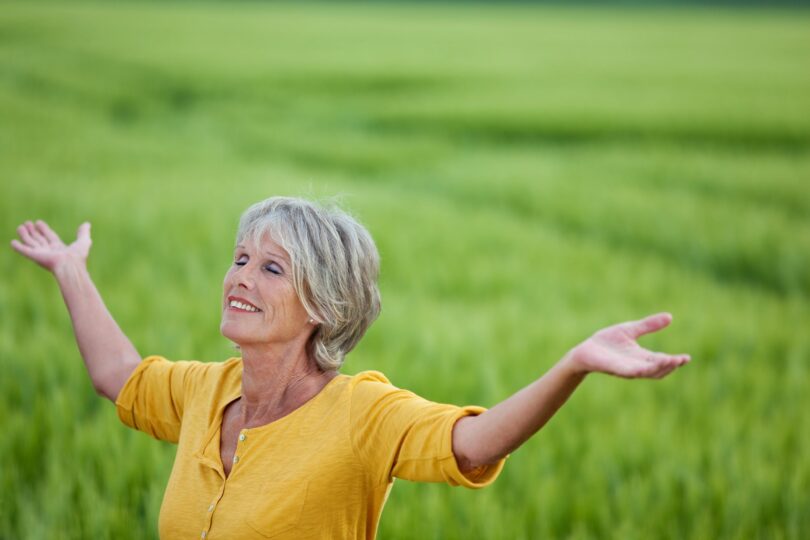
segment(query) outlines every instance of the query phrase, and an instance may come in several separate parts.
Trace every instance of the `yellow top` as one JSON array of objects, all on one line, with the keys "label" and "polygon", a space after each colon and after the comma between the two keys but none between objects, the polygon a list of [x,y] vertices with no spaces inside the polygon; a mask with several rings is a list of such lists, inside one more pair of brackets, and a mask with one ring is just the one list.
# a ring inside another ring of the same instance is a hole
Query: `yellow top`
[{"label": "yellow top", "polygon": [[482,407],[438,404],[391,385],[382,373],[370,370],[353,376],[340,374],[329,382],[316,396],[286,416],[268,424],[240,431],[233,467],[226,479],[220,457],[221,420],[225,406],[241,395],[242,359],[233,357],[224,362],[169,361],[159,356],[149,356],[134,370],[116,400],[118,416],[127,425],[162,440],[178,443],[177,454],[160,511],[159,530],[161,538],[247,539],[286,538],[374,539],[380,516],[394,477],[415,481],[439,482],[476,488],[490,484],[499,475],[505,460],[461,474],[452,451],[452,427],[458,418],[483,412]]}]

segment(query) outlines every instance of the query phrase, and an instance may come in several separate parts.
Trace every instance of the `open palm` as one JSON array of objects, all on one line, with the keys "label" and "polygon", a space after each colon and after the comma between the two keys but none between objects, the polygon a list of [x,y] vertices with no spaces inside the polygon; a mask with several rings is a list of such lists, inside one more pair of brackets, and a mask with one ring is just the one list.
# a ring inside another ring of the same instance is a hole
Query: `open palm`
[{"label": "open palm", "polygon": [[52,272],[61,264],[67,261],[74,260],[86,261],[92,242],[90,235],[90,223],[86,222],[80,225],[78,229],[77,238],[73,243],[66,245],[54,231],[44,221],[38,220],[35,222],[27,221],[21,225],[17,229],[20,240],[15,239],[11,241],[11,247],[21,254],[37,263],[44,268]]},{"label": "open palm", "polygon": [[617,324],[598,331],[587,340],[576,347],[569,353],[580,369],[586,372],[600,372],[626,378],[662,378],[678,367],[688,362],[691,357],[687,354],[672,355],[643,349],[636,341],[640,336],[661,330],[671,323],[673,317],[668,313],[658,313],[637,321],[633,321]]}]

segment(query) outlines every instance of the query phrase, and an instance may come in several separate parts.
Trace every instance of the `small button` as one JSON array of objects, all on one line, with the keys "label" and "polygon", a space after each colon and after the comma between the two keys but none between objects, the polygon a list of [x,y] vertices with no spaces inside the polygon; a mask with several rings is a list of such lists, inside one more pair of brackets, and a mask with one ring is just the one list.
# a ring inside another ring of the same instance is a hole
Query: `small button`
[{"label": "small button", "polygon": [[234,464],[238,463],[239,459],[239,457],[238,456],[234,456],[233,461]]},{"label": "small button", "polygon": [[208,512],[212,512],[215,506],[214,504],[211,504],[208,509]]},{"label": "small button", "polygon": [[246,435],[243,433],[239,435],[239,441],[244,441],[246,439]]},{"label": "small button", "polygon": [[201,534],[201,538],[203,539],[206,538],[207,532],[208,531],[203,530]]}]

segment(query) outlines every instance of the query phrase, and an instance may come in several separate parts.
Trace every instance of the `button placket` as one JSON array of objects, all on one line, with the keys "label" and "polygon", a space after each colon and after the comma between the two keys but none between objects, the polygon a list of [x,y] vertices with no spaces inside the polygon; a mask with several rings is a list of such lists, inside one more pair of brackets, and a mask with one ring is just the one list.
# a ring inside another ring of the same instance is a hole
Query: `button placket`
[{"label": "button placket", "polygon": [[213,512],[215,509],[217,504],[221,499],[224,493],[224,481],[219,491],[207,509],[205,524],[205,528],[201,534],[201,539],[206,537],[210,529],[212,524]]},{"label": "button placket", "polygon": [[240,451],[243,451],[244,445],[242,444],[247,438],[247,430],[242,430],[238,437],[237,448],[235,454],[233,458],[233,464],[236,465],[240,459],[239,455]]}]

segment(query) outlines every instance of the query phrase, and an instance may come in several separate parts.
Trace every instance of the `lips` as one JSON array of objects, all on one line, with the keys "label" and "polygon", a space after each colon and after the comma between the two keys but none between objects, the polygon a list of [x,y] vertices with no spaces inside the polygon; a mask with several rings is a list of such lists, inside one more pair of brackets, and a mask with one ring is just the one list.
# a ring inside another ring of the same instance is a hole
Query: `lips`
[{"label": "lips", "polygon": [[243,311],[247,311],[251,312],[255,309],[255,312],[263,311],[246,299],[241,297],[235,296],[227,296],[227,304],[229,308],[235,308]]}]

